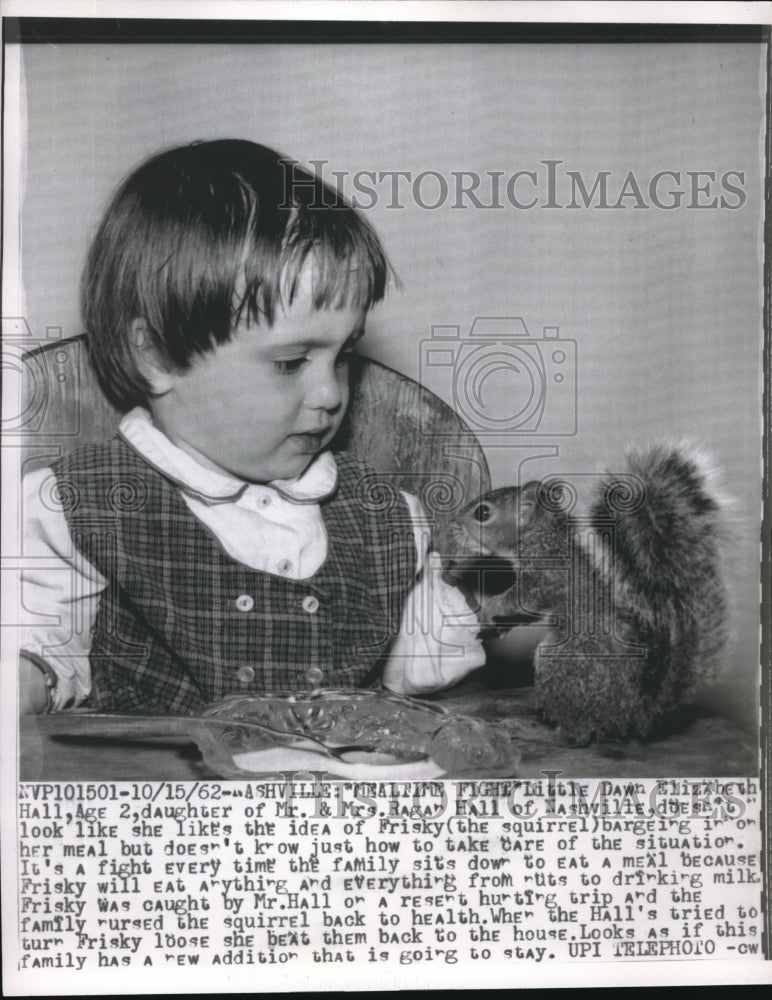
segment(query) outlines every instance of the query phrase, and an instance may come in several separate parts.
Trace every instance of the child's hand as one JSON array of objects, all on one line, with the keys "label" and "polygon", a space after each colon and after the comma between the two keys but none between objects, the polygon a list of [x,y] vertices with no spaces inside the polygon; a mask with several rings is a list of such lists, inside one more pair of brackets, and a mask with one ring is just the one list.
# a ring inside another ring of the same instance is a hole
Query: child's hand
[{"label": "child's hand", "polygon": [[383,682],[385,687],[397,693],[412,695],[424,694],[450,687],[474,670],[484,665],[485,654],[478,635],[480,627],[468,596],[443,578],[441,557],[436,552],[430,552],[415,588],[406,602],[401,631],[394,644],[384,669]]},{"label": "child's hand", "polygon": [[39,666],[22,651],[19,656],[19,716],[39,714],[45,713],[48,705],[48,688],[46,682],[46,676]]}]

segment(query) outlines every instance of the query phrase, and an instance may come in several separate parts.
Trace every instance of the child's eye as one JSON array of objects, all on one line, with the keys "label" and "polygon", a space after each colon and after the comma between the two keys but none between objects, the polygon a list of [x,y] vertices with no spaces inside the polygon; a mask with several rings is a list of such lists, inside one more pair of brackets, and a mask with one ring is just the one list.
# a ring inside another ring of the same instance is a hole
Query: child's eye
[{"label": "child's eye", "polygon": [[276,369],[280,374],[293,374],[298,372],[307,359],[303,357],[293,359],[273,361]]}]

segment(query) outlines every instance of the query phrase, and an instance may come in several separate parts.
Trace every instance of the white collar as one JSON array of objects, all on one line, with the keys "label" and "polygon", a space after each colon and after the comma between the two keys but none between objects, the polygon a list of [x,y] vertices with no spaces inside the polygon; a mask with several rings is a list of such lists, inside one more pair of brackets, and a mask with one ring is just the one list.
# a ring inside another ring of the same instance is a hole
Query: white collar
[{"label": "white collar", "polygon": [[151,414],[142,407],[137,407],[123,417],[118,430],[126,442],[150,464],[186,492],[209,503],[222,503],[236,500],[249,489],[272,489],[285,499],[295,503],[317,503],[333,493],[337,484],[337,468],[333,454],[326,450],[316,457],[299,477],[287,480],[275,480],[268,484],[250,484],[224,471],[214,470],[201,465],[192,455],[176,446],[153,424]]}]

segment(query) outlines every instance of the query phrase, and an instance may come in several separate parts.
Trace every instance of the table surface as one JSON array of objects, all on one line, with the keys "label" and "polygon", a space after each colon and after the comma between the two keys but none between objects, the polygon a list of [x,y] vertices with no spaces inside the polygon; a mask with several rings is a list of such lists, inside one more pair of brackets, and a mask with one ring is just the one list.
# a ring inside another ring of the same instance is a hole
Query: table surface
[{"label": "table surface", "polygon": [[[695,711],[684,712],[678,724],[673,726],[666,737],[648,741],[597,743],[581,748],[562,746],[555,731],[540,722],[533,704],[533,688],[490,689],[473,682],[427,700],[440,703],[452,713],[484,719],[508,734],[521,754],[514,778],[541,778],[544,771],[560,771],[565,778],[634,777],[738,777],[758,774],[758,750],[753,738],[728,719]],[[62,724],[62,715],[22,718],[20,732],[19,779],[37,781],[199,780],[216,777],[206,766],[196,746],[179,737],[133,740],[118,738],[56,735]]]}]

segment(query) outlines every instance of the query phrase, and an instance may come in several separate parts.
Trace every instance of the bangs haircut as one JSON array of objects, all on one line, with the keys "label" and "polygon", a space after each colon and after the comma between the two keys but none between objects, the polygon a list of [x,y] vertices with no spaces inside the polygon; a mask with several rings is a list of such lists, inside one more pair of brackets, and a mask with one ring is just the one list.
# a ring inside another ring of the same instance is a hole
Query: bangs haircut
[{"label": "bangs haircut", "polygon": [[382,300],[392,270],[374,229],[338,193],[316,176],[275,151],[245,140],[216,140],[175,148],[152,157],[127,178],[109,204],[89,251],[81,286],[81,305],[92,363],[106,396],[122,411],[146,403],[153,393],[139,366],[130,336],[133,321],[143,319],[158,360],[175,370],[186,371],[195,358],[230,340],[239,322],[272,325],[278,309],[293,304],[306,262],[312,263],[312,302],[314,308],[369,307]]}]

